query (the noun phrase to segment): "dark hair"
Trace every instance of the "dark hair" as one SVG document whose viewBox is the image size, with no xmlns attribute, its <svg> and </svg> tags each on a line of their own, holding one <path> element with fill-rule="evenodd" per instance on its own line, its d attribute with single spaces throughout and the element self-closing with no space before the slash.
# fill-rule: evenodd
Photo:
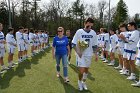
<svg viewBox="0 0 140 93">
<path fill-rule="evenodd" d="M 19 28 L 20 31 L 20 29 L 24 29 L 23 25 L 22 27 L 21 25 Z"/>
<path fill-rule="evenodd" d="M 85 23 L 91 22 L 89 23 L 94 23 L 94 20 L 92 18 L 87 18 L 85 21 Z"/>
<path fill-rule="evenodd" d="M 42 33 L 44 33 L 44 30 L 41 30 Z"/>
<path fill-rule="evenodd" d="M 38 33 L 38 30 L 33 31 L 36 33 Z"/>
<path fill-rule="evenodd" d="M 103 28 L 103 32 L 108 33 L 107 29 L 105 28 Z"/>
<path fill-rule="evenodd" d="M 10 32 L 14 30 L 12 27 L 9 27 L 8 30 L 8 32 Z"/>
<path fill-rule="evenodd" d="M 33 28 L 30 28 L 29 32 L 34 33 L 34 32 Z"/>
<path fill-rule="evenodd" d="M 110 31 L 113 31 L 115 35 L 116 33 L 116 29 L 111 28 Z"/>
<path fill-rule="evenodd" d="M 124 23 L 123 23 L 119 25 L 119 28 L 124 27 L 126 28 L 126 24 Z"/>
<path fill-rule="evenodd" d="M 134 26 L 135 29 L 137 29 L 137 24 L 134 22 L 129 22 L 128 24 L 132 26 Z"/>
</svg>

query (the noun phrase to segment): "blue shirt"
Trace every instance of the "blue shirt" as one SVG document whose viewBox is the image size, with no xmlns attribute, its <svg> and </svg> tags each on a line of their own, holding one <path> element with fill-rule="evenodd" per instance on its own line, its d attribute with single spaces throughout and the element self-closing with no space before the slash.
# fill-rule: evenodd
<svg viewBox="0 0 140 93">
<path fill-rule="evenodd" d="M 61 38 L 60 38 L 57 36 L 55 36 L 53 40 L 53 47 L 55 47 L 55 54 L 58 55 L 63 55 L 67 54 L 68 38 L 65 36 L 64 36 Z"/>
</svg>

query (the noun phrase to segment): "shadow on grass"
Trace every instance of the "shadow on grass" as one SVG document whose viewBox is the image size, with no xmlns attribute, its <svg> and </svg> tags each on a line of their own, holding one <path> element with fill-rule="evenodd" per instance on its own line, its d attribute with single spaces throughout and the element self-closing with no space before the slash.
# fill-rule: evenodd
<svg viewBox="0 0 140 93">
<path fill-rule="evenodd" d="M 78 67 L 74 66 L 76 65 L 70 64 L 69 66 L 77 73 L 79 73 Z M 93 80 L 91 81 L 95 81 L 95 78 L 91 76 L 93 75 L 89 72 L 88 75 L 88 79 Z"/>
<path fill-rule="evenodd" d="M 63 78 L 60 76 L 60 78 L 59 78 L 61 83 L 63 86 L 65 90 L 65 93 L 94 93 L 89 90 L 85 91 L 84 89 L 84 91 L 80 91 L 72 86 L 70 83 L 65 83 Z"/>
<path fill-rule="evenodd" d="M 2 75 L 0 75 L 0 89 L 4 89 L 9 87 L 10 86 L 10 82 L 14 76 L 17 76 L 21 78 L 25 76 L 25 71 L 23 70 L 27 69 L 31 69 L 31 64 L 37 65 L 40 58 L 41 59 L 44 55 L 45 57 L 46 53 L 49 53 L 47 52 L 51 50 L 51 48 L 48 48 L 47 50 L 46 48 L 44 52 L 41 52 L 33 57 L 32 58 L 31 60 L 28 59 L 19 64 L 18 65 L 18 66 L 13 69 L 7 70 L 7 72 L 6 72 Z"/>
</svg>

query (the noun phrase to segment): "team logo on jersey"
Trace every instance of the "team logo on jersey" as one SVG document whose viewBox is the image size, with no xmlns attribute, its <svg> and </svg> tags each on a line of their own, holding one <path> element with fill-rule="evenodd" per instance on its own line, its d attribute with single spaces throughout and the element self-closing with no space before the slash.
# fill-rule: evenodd
<svg viewBox="0 0 140 93">
<path fill-rule="evenodd" d="M 66 41 L 64 40 L 60 40 L 62 41 L 56 41 L 57 43 L 62 44 Z"/>
<path fill-rule="evenodd" d="M 91 35 L 82 35 L 82 38 L 93 38 L 93 36 Z"/>
</svg>

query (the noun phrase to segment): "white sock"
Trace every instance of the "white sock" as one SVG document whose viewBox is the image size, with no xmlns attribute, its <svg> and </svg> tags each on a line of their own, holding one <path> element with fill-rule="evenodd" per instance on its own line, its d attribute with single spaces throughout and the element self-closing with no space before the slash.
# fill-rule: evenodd
<svg viewBox="0 0 140 93">
<path fill-rule="evenodd" d="M 88 74 L 87 73 L 83 73 L 83 79 L 87 79 Z"/>
</svg>

